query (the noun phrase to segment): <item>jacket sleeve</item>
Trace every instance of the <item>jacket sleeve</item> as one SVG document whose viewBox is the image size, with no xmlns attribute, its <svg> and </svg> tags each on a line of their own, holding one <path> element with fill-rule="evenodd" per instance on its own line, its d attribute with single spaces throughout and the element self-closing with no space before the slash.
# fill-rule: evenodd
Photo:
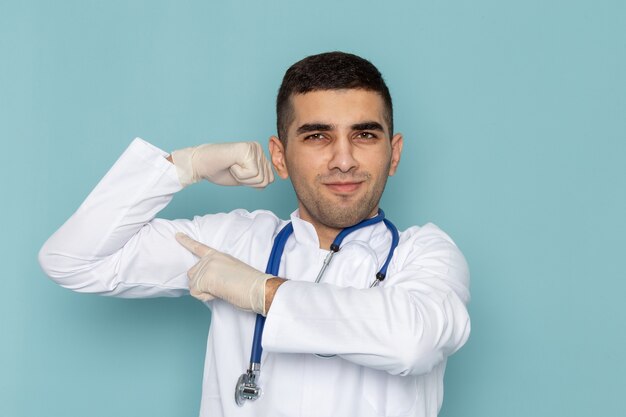
<svg viewBox="0 0 626 417">
<path fill-rule="evenodd" d="M 174 233 L 182 231 L 197 239 L 198 229 L 194 220 L 180 220 L 170 221 L 154 218 L 159 211 L 169 203 L 173 194 L 181 189 L 175 167 L 165 159 L 166 153 L 137 137 L 130 145 L 73 215 L 48 240 L 39 251 L 39 261 L 46 274 L 63 287 L 79 292 L 96 293 L 132 298 L 136 297 L 179 296 L 188 293 L 186 272 L 195 262 L 195 257 L 174 241 Z"/>
<path fill-rule="evenodd" d="M 267 317 L 263 338 L 263 348 L 269 352 L 336 354 L 351 362 L 395 375 L 417 375 L 427 373 L 466 343 L 470 332 L 470 322 L 466 305 L 469 300 L 469 271 L 464 257 L 449 237 L 434 225 L 427 225 L 413 233 L 405 232 L 395 253 L 387 282 L 376 288 L 361 289 L 298 281 L 288 281 L 279 287 Z"/>
</svg>

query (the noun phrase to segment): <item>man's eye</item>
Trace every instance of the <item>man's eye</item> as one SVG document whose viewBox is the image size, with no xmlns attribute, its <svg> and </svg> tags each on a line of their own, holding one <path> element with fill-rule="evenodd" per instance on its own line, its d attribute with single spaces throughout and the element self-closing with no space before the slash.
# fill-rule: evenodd
<svg viewBox="0 0 626 417">
<path fill-rule="evenodd" d="M 324 139 L 324 135 L 321 133 L 316 133 L 308 135 L 305 138 L 305 140 L 309 140 L 313 141 L 320 140 Z"/>
<path fill-rule="evenodd" d="M 361 139 L 376 139 L 377 137 L 376 135 L 370 132 L 361 132 L 358 134 L 358 138 Z"/>
</svg>

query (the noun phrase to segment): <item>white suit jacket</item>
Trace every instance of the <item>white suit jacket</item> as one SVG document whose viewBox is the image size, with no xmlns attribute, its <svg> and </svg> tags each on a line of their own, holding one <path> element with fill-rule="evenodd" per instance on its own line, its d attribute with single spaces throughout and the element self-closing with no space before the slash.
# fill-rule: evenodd
<svg viewBox="0 0 626 417">
<path fill-rule="evenodd" d="M 466 305 L 469 300 L 469 272 L 463 256 L 450 238 L 436 226 L 412 227 L 400 234 L 400 242 L 391 261 L 386 279 L 378 288 L 368 288 L 387 256 L 392 238 L 382 222 L 348 235 L 319 284 L 313 283 L 328 251 L 320 249 L 314 227 L 294 213 L 291 217 L 295 231 L 286 244 L 279 275 L 289 280 L 279 288 L 267 317 L 262 343 L 264 351 L 259 382 L 264 392 L 261 398 L 240 408 L 234 402 L 235 382 L 248 366 L 255 316 L 217 299 L 207 303 L 213 314 L 208 338 L 200 413 L 202 417 L 235 416 L 340 416 L 353 417 L 386 416 L 436 416 L 441 406 L 446 358 L 460 348 L 469 337 L 470 323 Z M 39 255 L 40 263 L 50 277 L 64 287 L 77 291 L 124 297 L 182 296 L 189 293 L 186 272 L 198 259 L 175 241 L 174 235 L 178 230 L 216 249 L 229 254 L 264 272 L 274 237 L 286 223 L 267 211 L 248 212 L 243 210 L 172 221 L 154 218 L 181 188 L 175 167 L 164 158 L 168 154 L 141 139 L 136 138 L 70 219 L 46 242 Z M 320 358 L 313 353 L 337 355 L 330 358 Z"/>
</svg>

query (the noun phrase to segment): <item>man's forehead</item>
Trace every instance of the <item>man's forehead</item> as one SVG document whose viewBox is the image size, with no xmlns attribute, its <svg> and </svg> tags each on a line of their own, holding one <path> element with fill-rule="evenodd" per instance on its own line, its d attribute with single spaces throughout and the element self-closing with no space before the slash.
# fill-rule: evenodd
<svg viewBox="0 0 626 417">
<path fill-rule="evenodd" d="M 358 121 L 372 120 L 384 122 L 384 102 L 382 96 L 377 92 L 361 89 L 340 89 L 336 90 L 318 90 L 305 93 L 293 94 L 290 98 L 293 114 L 293 122 L 311 121 L 322 122 L 330 124 L 338 124 L 344 121 L 352 124 Z"/>
</svg>

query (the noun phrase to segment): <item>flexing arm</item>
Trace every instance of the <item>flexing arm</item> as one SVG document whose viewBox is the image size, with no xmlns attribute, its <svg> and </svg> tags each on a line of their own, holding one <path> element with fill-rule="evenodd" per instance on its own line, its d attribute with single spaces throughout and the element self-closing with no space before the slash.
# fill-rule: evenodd
<svg viewBox="0 0 626 417">
<path fill-rule="evenodd" d="M 158 212 L 168 204 L 173 194 L 182 188 L 178 168 L 166 160 L 166 153 L 140 139 L 136 139 L 129 147 L 100 182 L 77 211 L 44 245 L 39 254 L 39 260 L 45 272 L 60 285 L 77 291 L 93 292 L 128 297 L 173 296 L 184 294 L 188 291 L 186 272 L 195 262 L 195 258 L 174 241 L 174 234 L 179 231 L 198 238 L 198 228 L 195 221 L 185 220 L 168 221 L 154 218 Z M 227 171 L 222 177 L 229 178 L 232 185 L 238 176 L 247 181 L 256 176 L 255 184 L 269 183 L 271 177 L 258 180 L 258 168 L 247 169 L 255 163 L 249 164 L 250 148 L 258 145 L 225 144 L 215 153 L 216 159 L 211 161 L 205 152 L 201 152 L 201 162 L 210 166 L 214 175 Z M 231 174 L 233 159 L 238 154 L 243 160 Z M 216 227 L 223 226 L 216 218 Z M 232 152 L 233 146 L 242 151 Z M 226 157 L 230 147 L 230 160 Z"/>
</svg>

